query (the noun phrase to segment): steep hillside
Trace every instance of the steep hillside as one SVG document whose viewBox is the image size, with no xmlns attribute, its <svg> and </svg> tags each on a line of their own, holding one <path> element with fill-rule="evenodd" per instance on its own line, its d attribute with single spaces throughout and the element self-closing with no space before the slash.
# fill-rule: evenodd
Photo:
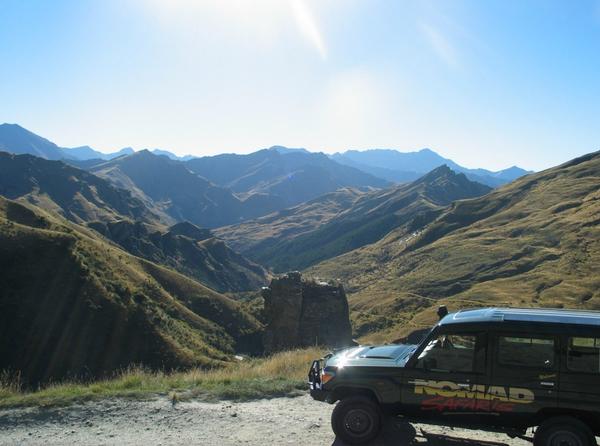
<svg viewBox="0 0 600 446">
<path fill-rule="evenodd" d="M 428 148 L 415 152 L 403 152 L 387 149 L 373 149 L 361 151 L 352 150 L 332 155 L 332 159 L 342 164 L 349 165 L 390 181 L 401 183 L 413 181 L 424 174 L 442 165 L 447 165 L 456 172 L 463 173 L 471 180 L 485 184 L 491 187 L 496 187 L 505 184 L 531 172 L 515 166 L 507 169 L 495 172 L 484 169 L 469 169 L 461 166 L 449 159 L 443 157 Z"/>
<path fill-rule="evenodd" d="M 73 376 L 101 376 L 132 364 L 142 363 L 148 367 L 166 369 L 195 366 L 214 366 L 226 361 L 235 350 L 247 351 L 256 348 L 260 324 L 233 301 L 177 273 L 131 255 L 101 240 L 94 232 L 37 208 L 0 197 L 0 338 L 0 370 L 18 370 L 26 383 L 31 384 Z"/>
<path fill-rule="evenodd" d="M 59 213 L 73 222 L 86 222 L 94 220 L 111 221 L 127 218 L 152 223 L 171 220 L 156 209 L 149 209 L 142 201 L 135 198 L 127 191 L 115 187 L 108 182 L 90 173 L 65 164 L 60 161 L 50 161 L 31 155 L 16 155 L 0 152 L 0 195 L 12 199 L 19 199 Z"/>
<path fill-rule="evenodd" d="M 229 246 L 238 251 L 250 253 L 260 251 L 276 243 L 292 239 L 300 235 L 314 230 L 329 221 L 341 212 L 347 209 L 364 193 L 356 189 L 346 188 L 324 195 L 293 207 L 279 211 L 257 219 L 230 226 L 215 229 L 214 233 L 220 238 L 226 241 Z"/>
<path fill-rule="evenodd" d="M 135 223 L 125 220 L 107 223 L 95 222 L 88 224 L 92 228 L 118 244 L 132 254 L 174 269 L 219 292 L 255 291 L 268 284 L 269 277 L 264 268 L 248 260 L 232 250 L 222 241 L 215 238 L 209 230 L 199 228 L 188 222 L 178 223 L 165 231 L 157 231 L 140 222 Z"/>
<path fill-rule="evenodd" d="M 445 207 L 455 200 L 483 195 L 490 191 L 489 187 L 469 181 L 463 174 L 456 174 L 446 166 L 442 166 L 410 184 L 365 194 L 357 198 L 348 209 L 341 212 L 327 222 L 316 227 L 311 231 L 302 233 L 291 238 L 286 235 L 278 239 L 270 238 L 248 250 L 242 249 L 243 253 L 255 260 L 278 271 L 302 269 L 325 259 L 333 257 L 379 240 L 392 230 L 397 229 L 406 235 L 410 234 L 439 215 Z M 277 226 L 281 221 L 265 222 L 263 233 L 270 233 L 268 226 Z"/>
<path fill-rule="evenodd" d="M 140 199 L 132 197 L 129 191 L 117 188 L 107 181 L 90 173 L 67 165 L 59 161 L 51 161 L 28 155 L 11 155 L 0 151 L 0 195 L 37 205 L 45 209 L 57 212 L 73 222 L 87 224 L 131 253 L 152 261 L 172 268 L 220 292 L 230 292 L 255 290 L 266 284 L 268 279 L 264 269 L 232 251 L 217 240 L 205 240 L 213 237 L 210 231 L 200 229 L 189 223 L 181 222 L 169 229 L 165 228 L 173 219 L 159 210 L 150 202 L 151 209 Z"/>
<path fill-rule="evenodd" d="M 58 160 L 66 157 L 60 147 L 50 141 L 31 132 L 16 124 L 9 124 L 5 123 L 0 125 L 0 151 L 3 151 L 15 154 L 29 154 L 52 160 Z"/>
<path fill-rule="evenodd" d="M 347 283 L 356 330 L 362 334 L 368 331 L 383 330 L 383 338 L 389 339 L 417 327 L 429 324 L 435 320 L 433 308 L 442 302 L 452 308 L 486 305 L 558 306 L 600 309 L 600 178 L 600 153 L 597 152 L 545 171 L 524 177 L 483 197 L 456 202 L 433 222 L 419 229 L 413 237 L 406 237 L 404 230 L 393 231 L 380 241 L 316 265 L 308 272 L 325 277 L 335 277 Z"/>
<path fill-rule="evenodd" d="M 247 194 L 258 193 L 265 194 L 280 201 L 283 207 L 290 207 L 344 187 L 366 188 L 371 187 L 385 187 L 387 182 L 354 168 L 337 163 L 321 153 L 312 153 L 301 150 L 285 150 L 281 147 L 275 147 L 244 155 L 228 154 L 192 159 L 185 163 L 193 171 L 219 185 L 231 188 L 234 192 Z"/>
<path fill-rule="evenodd" d="M 169 159 L 168 157 L 155 155 L 145 149 L 130 156 L 123 157 L 92 167 L 91 172 L 112 182 L 119 187 L 127 189 L 143 201 L 161 209 L 176 221 L 189 221 L 197 225 L 211 228 L 225 225 L 266 214 L 278 208 L 279 204 L 270 200 L 265 200 L 259 196 L 252 196 L 242 201 L 228 189 L 214 184 L 189 170 L 183 163 Z"/>
</svg>

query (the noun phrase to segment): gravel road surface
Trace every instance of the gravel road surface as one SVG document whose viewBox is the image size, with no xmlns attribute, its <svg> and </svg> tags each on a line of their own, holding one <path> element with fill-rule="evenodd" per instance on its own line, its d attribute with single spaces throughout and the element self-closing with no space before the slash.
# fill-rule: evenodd
<svg viewBox="0 0 600 446">
<path fill-rule="evenodd" d="M 33 408 L 0 410 L 0 445 L 187 445 L 215 445 L 219 446 L 240 445 L 328 445 L 343 446 L 342 442 L 335 439 L 330 426 L 330 417 L 333 406 L 313 401 L 309 396 L 292 398 L 280 398 L 239 403 L 225 401 L 216 403 L 193 401 L 174 404 L 164 397 L 146 401 L 116 399 L 85 403 L 61 408 Z M 421 446 L 482 446 L 488 441 L 514 446 L 527 446 L 528 442 L 518 439 L 509 439 L 506 435 L 423 425 L 409 425 L 398 420 L 391 420 L 386 425 L 383 433 L 373 446 L 417 444 Z M 423 437 L 420 429 L 433 436 Z"/>
</svg>

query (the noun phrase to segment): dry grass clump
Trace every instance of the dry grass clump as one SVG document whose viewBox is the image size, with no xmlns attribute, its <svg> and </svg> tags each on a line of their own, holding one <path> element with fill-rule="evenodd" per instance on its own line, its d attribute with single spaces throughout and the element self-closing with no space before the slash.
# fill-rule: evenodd
<svg viewBox="0 0 600 446">
<path fill-rule="evenodd" d="M 0 378 L 0 407 L 61 405 L 77 402 L 112 397 L 149 398 L 159 395 L 169 395 L 172 402 L 195 398 L 209 400 L 226 399 L 243 400 L 281 396 L 292 396 L 306 389 L 307 372 L 312 360 L 322 356 L 323 350 L 316 348 L 283 352 L 262 359 L 247 359 L 222 368 L 209 370 L 195 369 L 183 372 L 168 373 L 152 371 L 139 367 L 131 367 L 117 374 L 114 378 L 87 383 L 67 382 L 51 384 L 36 391 L 22 391 L 17 381 L 5 374 Z"/>
</svg>

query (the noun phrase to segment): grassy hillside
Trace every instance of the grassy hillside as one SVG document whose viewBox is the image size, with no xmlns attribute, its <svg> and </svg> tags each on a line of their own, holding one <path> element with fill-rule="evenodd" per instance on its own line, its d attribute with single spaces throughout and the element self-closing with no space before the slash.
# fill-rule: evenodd
<svg viewBox="0 0 600 446">
<path fill-rule="evenodd" d="M 378 339 L 391 339 L 415 328 L 431 324 L 435 319 L 434 308 L 442 302 L 452 309 L 485 305 L 496 305 L 600 308 L 600 170 L 600 153 L 593 153 L 552 169 L 524 177 L 483 197 L 456 202 L 433 222 L 420 228 L 411 238 L 401 230 L 393 231 L 380 241 L 326 261 L 309 269 L 309 273 L 319 276 L 337 278 L 347 285 L 355 327 L 360 334 L 379 330 Z"/>
<path fill-rule="evenodd" d="M 219 228 L 213 231 L 218 237 L 226 241 L 229 246 L 238 251 L 244 253 L 258 252 L 283 240 L 290 240 L 302 234 L 312 231 L 329 221 L 341 212 L 349 208 L 364 192 L 350 188 L 344 188 L 337 191 L 325 194 L 314 199 L 296 206 L 276 212 L 260 218 L 235 225 Z"/>
<path fill-rule="evenodd" d="M 130 192 L 116 187 L 107 181 L 83 170 L 69 166 L 59 161 L 50 161 L 29 155 L 13 155 L 0 152 L 0 194 L 20 201 L 34 204 L 52 212 L 56 212 L 74 222 L 86 224 L 133 254 L 172 268 L 220 292 L 231 292 L 255 290 L 266 284 L 268 279 L 264 269 L 232 251 L 221 242 L 212 238 L 210 231 L 198 228 L 190 223 L 180 222 L 168 229 L 164 223 L 171 223 L 171 218 L 161 212 L 151 203 L 149 209 L 144 201 L 133 197 Z"/>
<path fill-rule="evenodd" d="M 166 230 L 156 230 L 140 222 L 135 223 L 125 220 L 110 223 L 92 222 L 87 225 L 115 242 L 132 254 L 174 269 L 219 292 L 255 291 L 268 284 L 269 275 L 262 266 L 252 262 L 229 248 L 224 242 L 214 237 L 210 230 L 199 228 L 188 222 L 177 223 Z"/>
<path fill-rule="evenodd" d="M 260 324 L 235 302 L 173 271 L 133 256 L 102 240 L 95 232 L 34 207 L 0 197 L 0 348 L 0 370 L 21 370 L 23 380 L 28 383 L 60 379 L 71 376 L 100 376 L 135 363 L 141 363 L 152 368 L 173 368 L 197 366 L 213 366 L 227 362 L 235 350 L 249 351 L 255 348 Z"/>
<path fill-rule="evenodd" d="M 397 228 L 406 234 L 412 233 L 424 224 L 433 220 L 454 200 L 482 195 L 490 191 L 489 187 L 469 181 L 464 175 L 455 173 L 446 166 L 442 166 L 412 183 L 361 195 L 346 209 L 310 230 L 292 236 L 289 231 L 275 231 L 280 225 L 291 226 L 287 214 L 271 221 L 264 219 L 257 225 L 263 229 L 255 231 L 255 235 L 266 234 L 267 238 L 243 252 L 251 258 L 279 272 L 289 270 L 302 269 L 318 262 L 344 253 L 379 240 L 391 231 Z M 291 210 L 295 220 L 304 218 L 295 210 Z M 271 234 L 277 234 L 274 238 Z"/>
<path fill-rule="evenodd" d="M 119 220 L 125 218 L 156 224 L 169 219 L 154 209 L 150 209 L 141 201 L 133 197 L 128 191 L 114 187 L 110 183 L 87 172 L 68 165 L 60 161 L 50 161 L 31 155 L 16 155 L 0 152 L 0 195 L 12 199 L 20 199 L 57 213 L 74 222 L 80 223 L 95 220 L 107 222 Z"/>
</svg>

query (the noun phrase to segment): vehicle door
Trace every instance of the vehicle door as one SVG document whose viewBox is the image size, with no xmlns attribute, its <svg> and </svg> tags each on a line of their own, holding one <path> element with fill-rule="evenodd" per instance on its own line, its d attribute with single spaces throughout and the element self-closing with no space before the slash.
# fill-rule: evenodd
<svg viewBox="0 0 600 446">
<path fill-rule="evenodd" d="M 502 425 L 513 426 L 529 425 L 540 410 L 555 407 L 557 403 L 558 387 L 559 358 L 558 351 L 559 341 L 558 337 L 550 334 L 534 334 L 512 331 L 495 332 L 492 337 L 493 351 L 493 362 L 490 385 L 487 391 L 487 397 L 490 403 L 489 414 L 496 417 Z"/>
<path fill-rule="evenodd" d="M 487 381 L 486 370 L 487 336 L 485 332 L 469 330 L 460 331 L 442 328 L 440 332 L 432 334 L 425 347 L 417 351 L 417 357 L 410 359 L 402 379 L 402 408 L 405 415 L 434 419 L 451 416 L 456 423 L 473 422 L 477 417 Z"/>
<path fill-rule="evenodd" d="M 600 334 L 578 334 L 564 337 L 564 349 L 566 360 L 562 363 L 559 384 L 559 399 L 561 408 L 598 412 L 600 407 Z"/>
</svg>

